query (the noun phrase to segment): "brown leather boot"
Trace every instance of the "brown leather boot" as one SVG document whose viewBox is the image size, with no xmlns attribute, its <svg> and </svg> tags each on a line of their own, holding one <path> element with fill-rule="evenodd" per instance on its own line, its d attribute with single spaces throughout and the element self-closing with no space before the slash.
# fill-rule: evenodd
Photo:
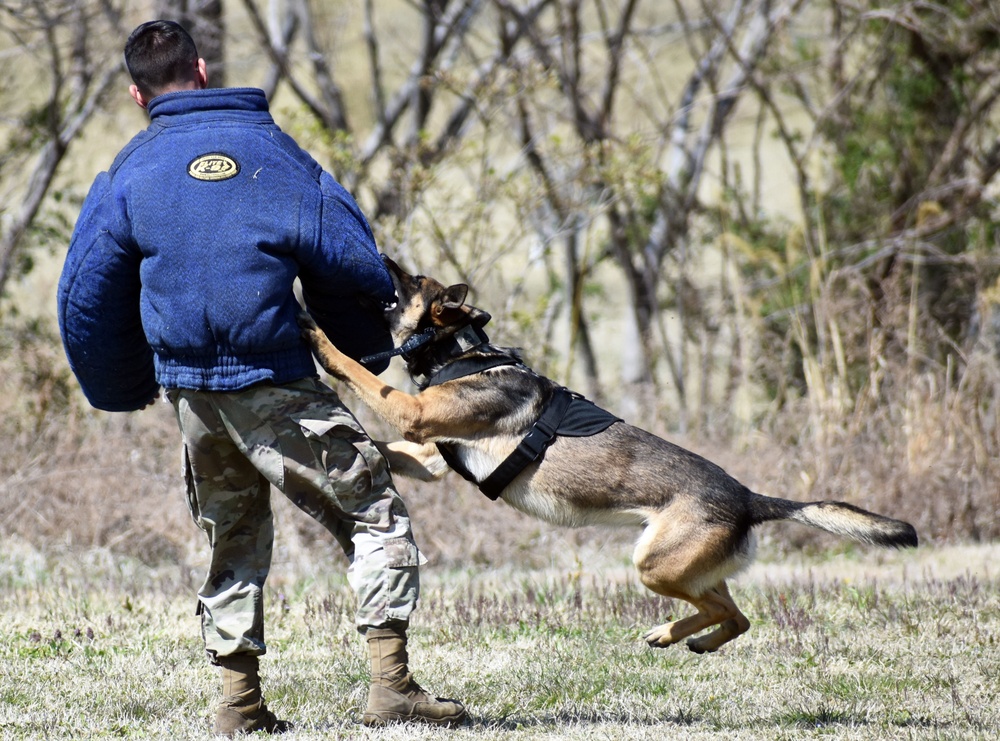
<svg viewBox="0 0 1000 741">
<path fill-rule="evenodd" d="M 371 685 L 367 708 L 362 720 L 365 726 L 382 726 L 391 723 L 413 721 L 447 726 L 458 725 L 466 719 L 466 710 L 459 701 L 431 697 L 414 681 L 408 669 L 408 658 L 406 648 L 406 627 L 370 629 L 365 633 L 371 659 Z"/>
<path fill-rule="evenodd" d="M 214 732 L 219 735 L 231 737 L 262 730 L 271 734 L 282 733 L 292 728 L 290 723 L 277 719 L 275 715 L 268 710 L 261 691 L 258 669 L 259 665 L 258 657 L 247 654 L 237 654 L 232 656 L 218 657 L 218 662 L 222 669 L 223 697 L 218 707 L 215 720 Z"/>
</svg>

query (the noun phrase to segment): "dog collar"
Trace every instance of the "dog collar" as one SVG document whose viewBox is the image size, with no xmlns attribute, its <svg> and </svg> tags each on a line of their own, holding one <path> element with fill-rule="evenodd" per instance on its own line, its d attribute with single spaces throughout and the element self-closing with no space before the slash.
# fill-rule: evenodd
<svg viewBox="0 0 1000 741">
<path fill-rule="evenodd" d="M 455 332 L 454 337 L 459 346 L 461 352 L 466 352 L 471 349 L 480 345 L 487 343 L 489 339 L 485 332 L 479 327 L 471 325 L 467 325 Z"/>
<path fill-rule="evenodd" d="M 360 362 L 365 365 L 385 360 L 397 356 L 402 356 L 404 360 L 408 361 L 415 351 L 437 338 L 440 329 L 430 326 L 408 338 L 401 346 L 392 350 L 360 358 Z M 489 338 L 481 328 L 471 325 L 465 325 L 452 333 L 452 337 L 458 345 L 460 352 L 465 352 L 474 347 L 488 342 Z"/>
</svg>

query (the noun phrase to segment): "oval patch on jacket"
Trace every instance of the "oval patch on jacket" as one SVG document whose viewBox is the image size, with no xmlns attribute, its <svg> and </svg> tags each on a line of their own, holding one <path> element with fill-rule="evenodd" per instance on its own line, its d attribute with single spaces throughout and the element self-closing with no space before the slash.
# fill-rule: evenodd
<svg viewBox="0 0 1000 741">
<path fill-rule="evenodd" d="M 238 174 L 240 170 L 238 163 L 230 157 L 221 153 L 210 153 L 197 157 L 188 164 L 188 174 L 193 178 L 204 181 L 217 181 L 231 178 Z"/>
</svg>

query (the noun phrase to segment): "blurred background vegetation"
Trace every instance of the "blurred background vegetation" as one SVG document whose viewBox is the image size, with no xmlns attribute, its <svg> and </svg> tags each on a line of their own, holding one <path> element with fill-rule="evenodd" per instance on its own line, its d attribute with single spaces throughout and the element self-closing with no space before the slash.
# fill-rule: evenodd
<svg viewBox="0 0 1000 741">
<path fill-rule="evenodd" d="M 154 561 L 188 558 L 201 537 L 185 519 L 175 428 L 168 406 L 126 416 L 88 410 L 66 366 L 54 321 L 55 284 L 79 207 L 93 178 L 146 120 L 128 96 L 121 50 L 131 28 L 155 16 L 179 19 L 189 27 L 209 65 L 211 84 L 262 87 L 277 121 L 357 196 L 383 249 L 411 269 L 472 286 L 471 302 L 492 312 L 491 338 L 521 348 L 533 365 L 636 423 L 713 457 L 755 490 L 795 499 L 840 499 L 910 520 L 928 541 L 981 541 L 1000 537 L 1000 356 L 1000 261 L 997 226 L 1000 155 L 1000 8 L 989 0 L 926 2 L 843 0 L 3 0 L 0 11 L 0 533 L 38 545 L 105 546 Z M 551 530 L 482 498 L 454 475 L 434 486 L 401 481 L 425 551 L 440 563 L 543 559 Z M 281 537 L 292 555 L 331 548 L 309 518 L 291 515 Z M 772 528 L 769 543 L 779 549 L 812 544 L 813 533 Z M 353 403 L 373 433 L 391 434 Z M 561 538 L 605 538 L 587 530 Z M 399 367 L 388 374 L 405 386 Z"/>
</svg>

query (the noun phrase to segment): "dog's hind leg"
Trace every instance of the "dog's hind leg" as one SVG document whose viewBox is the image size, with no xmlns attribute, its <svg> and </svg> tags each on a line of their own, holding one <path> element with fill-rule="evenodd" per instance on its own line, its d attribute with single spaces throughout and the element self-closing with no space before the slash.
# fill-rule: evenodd
<svg viewBox="0 0 1000 741">
<path fill-rule="evenodd" d="M 732 546 L 733 532 L 726 528 L 709 528 L 702 522 L 680 522 L 663 514 L 649 525 L 636 547 L 634 561 L 642 583 L 653 591 L 667 597 L 684 600 L 698 609 L 695 615 L 654 627 L 644 635 L 644 640 L 652 647 L 667 647 L 717 624 L 721 627 L 700 641 L 693 641 L 689 647 L 698 652 L 711 651 L 745 631 L 750 625 L 732 600 L 724 582 L 725 577 L 738 570 L 740 565 Z"/>
<path fill-rule="evenodd" d="M 725 581 L 723 581 L 711 589 L 721 598 L 730 602 L 735 613 L 735 617 L 723 621 L 714 631 L 702 637 L 689 639 L 687 643 L 688 648 L 697 653 L 714 652 L 725 643 L 745 633 L 750 628 L 750 622 L 737 607 L 733 601 Z"/>
<path fill-rule="evenodd" d="M 420 444 L 402 440 L 387 442 L 375 440 L 375 445 L 386 459 L 393 474 L 400 475 L 423 481 L 433 481 L 441 478 L 449 470 L 447 464 L 441 456 L 436 446 L 431 443 Z"/>
<path fill-rule="evenodd" d="M 651 647 L 667 647 L 714 625 L 722 626 L 704 639 L 705 640 L 724 631 L 729 632 L 725 627 L 728 622 L 736 623 L 737 619 L 734 614 L 742 616 L 732 602 L 724 599 L 713 590 L 709 590 L 700 595 L 686 594 L 678 590 L 665 590 L 653 589 L 662 594 L 689 602 L 698 610 L 696 614 L 676 621 L 657 626 L 649 630 L 643 637 Z M 700 649 L 695 647 L 698 641 L 691 641 L 688 646 L 700 653 L 710 649 Z M 735 633 L 730 637 L 735 637 L 739 633 Z"/>
</svg>

